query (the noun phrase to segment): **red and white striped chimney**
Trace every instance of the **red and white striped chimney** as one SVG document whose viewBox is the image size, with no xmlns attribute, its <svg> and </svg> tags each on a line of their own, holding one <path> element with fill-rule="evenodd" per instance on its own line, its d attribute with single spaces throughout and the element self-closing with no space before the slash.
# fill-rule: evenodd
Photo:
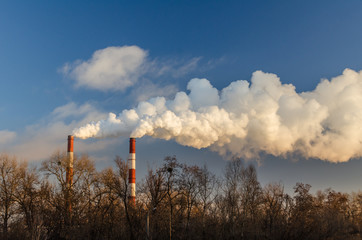
<svg viewBox="0 0 362 240">
<path fill-rule="evenodd" d="M 136 190 L 136 159 L 135 142 L 136 142 L 135 138 L 130 138 L 130 145 L 128 161 L 129 174 L 129 178 L 130 194 L 129 199 L 130 203 L 135 204 Z"/>
<path fill-rule="evenodd" d="M 66 205 L 69 212 L 69 219 L 72 210 L 71 201 L 71 190 L 73 182 L 73 161 L 74 157 L 73 148 L 74 137 L 72 135 L 68 135 L 67 154 L 66 176 L 66 185 L 67 189 L 66 200 Z"/>
<path fill-rule="evenodd" d="M 68 188 L 72 186 L 73 180 L 73 157 L 74 159 L 73 148 L 74 138 L 72 135 L 68 135 L 68 140 L 67 157 L 66 175 L 66 183 Z"/>
</svg>

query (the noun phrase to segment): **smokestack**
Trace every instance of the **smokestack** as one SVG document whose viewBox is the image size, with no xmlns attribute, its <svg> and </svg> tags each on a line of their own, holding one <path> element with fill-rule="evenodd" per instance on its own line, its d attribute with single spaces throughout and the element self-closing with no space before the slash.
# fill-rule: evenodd
<svg viewBox="0 0 362 240">
<path fill-rule="evenodd" d="M 66 203 L 70 216 L 71 210 L 71 190 L 73 182 L 73 157 L 74 159 L 73 152 L 73 147 L 74 137 L 71 135 L 68 136 L 67 156 L 66 175 L 66 184 L 67 190 Z"/>
<path fill-rule="evenodd" d="M 68 138 L 67 156 L 66 176 L 66 183 L 68 188 L 70 188 L 72 186 L 73 178 L 73 147 L 74 137 L 71 135 L 69 135 Z"/>
<path fill-rule="evenodd" d="M 130 145 L 128 162 L 129 174 L 129 181 L 130 191 L 129 202 L 133 204 L 135 204 L 136 190 L 136 185 L 135 187 L 136 179 L 136 159 L 135 142 L 136 142 L 135 138 L 130 138 Z"/>
</svg>

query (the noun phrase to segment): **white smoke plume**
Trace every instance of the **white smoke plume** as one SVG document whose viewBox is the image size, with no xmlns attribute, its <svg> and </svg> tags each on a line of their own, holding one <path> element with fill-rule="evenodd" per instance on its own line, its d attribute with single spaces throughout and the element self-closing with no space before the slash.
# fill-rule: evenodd
<svg viewBox="0 0 362 240">
<path fill-rule="evenodd" d="M 209 148 L 223 155 L 231 154 L 248 159 L 255 157 L 262 152 L 276 156 L 286 156 L 297 152 L 307 158 L 317 158 L 333 162 L 345 162 L 352 158 L 362 156 L 362 71 L 358 72 L 350 69 L 345 69 L 342 75 L 332 78 L 330 82 L 324 78 L 313 91 L 297 93 L 294 86 L 290 84 L 282 84 L 276 75 L 259 71 L 254 72 L 251 79 L 251 84 L 247 81 L 242 80 L 233 82 L 228 86 L 220 91 L 213 87 L 207 79 L 192 79 L 187 86 L 189 93 L 178 92 L 173 100 L 167 100 L 163 97 L 158 97 L 139 103 L 135 109 L 123 110 L 118 116 L 111 112 L 107 119 L 90 123 L 73 131 L 76 137 L 85 139 L 91 137 L 101 138 L 115 136 L 130 136 L 139 138 L 145 135 L 168 140 L 173 139 L 180 144 L 197 148 Z"/>
</svg>

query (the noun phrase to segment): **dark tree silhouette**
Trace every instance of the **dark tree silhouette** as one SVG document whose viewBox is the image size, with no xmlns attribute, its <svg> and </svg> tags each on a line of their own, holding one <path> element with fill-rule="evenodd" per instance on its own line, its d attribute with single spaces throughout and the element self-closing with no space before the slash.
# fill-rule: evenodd
<svg viewBox="0 0 362 240">
<path fill-rule="evenodd" d="M 297 182 L 292 196 L 286 194 L 282 183 L 269 183 L 262 187 L 257 178 L 256 170 L 253 165 L 246 165 L 241 159 L 236 158 L 228 162 L 223 175 L 219 178 L 204 166 L 181 164 L 175 156 L 165 158 L 162 167 L 150 169 L 144 179 L 138 183 L 137 200 L 135 206 L 128 201 L 129 192 L 127 163 L 119 157 L 115 158 L 114 167 L 97 171 L 92 160 L 86 155 L 74 156 L 74 171 L 73 186 L 67 188 L 65 180 L 66 160 L 66 152 L 56 152 L 37 169 L 19 161 L 14 157 L 0 153 L 0 239 L 158 239 L 331 239 L 360 239 L 362 223 L 362 193 L 343 193 L 328 189 L 311 194 L 311 185 Z M 71 212 L 66 204 L 70 197 Z"/>
</svg>

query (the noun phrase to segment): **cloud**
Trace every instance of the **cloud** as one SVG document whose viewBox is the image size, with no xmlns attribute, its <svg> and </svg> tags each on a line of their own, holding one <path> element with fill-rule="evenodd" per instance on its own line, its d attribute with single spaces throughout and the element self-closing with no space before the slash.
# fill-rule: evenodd
<svg viewBox="0 0 362 240">
<path fill-rule="evenodd" d="M 5 145 L 11 143 L 14 139 L 15 141 L 16 135 L 16 133 L 11 131 L 5 130 L 0 130 L 0 145 Z"/>
<path fill-rule="evenodd" d="M 81 125 L 81 122 L 87 121 L 95 118 L 99 118 L 102 113 L 89 103 L 81 104 L 83 105 L 78 105 L 74 102 L 70 102 L 70 103 L 60 106 L 54 109 L 51 113 L 49 117 L 53 119 L 50 121 L 59 120 L 63 120 L 69 118 L 73 119 L 72 120 L 81 118 L 80 122 L 76 122 Z"/>
<path fill-rule="evenodd" d="M 174 95 L 178 90 L 178 88 L 173 84 L 160 84 L 154 83 L 150 81 L 145 80 L 132 90 L 130 94 L 132 99 L 133 99 L 138 102 L 147 100 L 153 97 L 159 96 L 161 95 L 165 97 L 169 97 Z"/>
<path fill-rule="evenodd" d="M 187 59 L 175 59 L 177 58 L 169 59 L 156 59 L 149 63 L 148 66 L 148 71 L 152 74 L 156 76 L 160 76 L 164 75 L 173 77 L 174 78 L 178 78 L 186 75 L 191 72 L 195 71 L 200 65 L 200 60 L 201 62 L 202 57 L 193 57 L 195 58 Z"/>
<path fill-rule="evenodd" d="M 196 71 L 200 65 L 201 57 L 194 57 L 190 59 L 168 58 L 159 59 L 161 58 L 149 59 L 147 51 L 137 46 L 113 46 L 95 51 L 90 59 L 86 60 L 78 60 L 72 63 L 66 63 L 60 70 L 64 75 L 74 80 L 77 87 L 84 87 L 104 91 L 122 91 L 137 84 L 142 85 L 148 84 L 156 78 L 158 83 L 161 77 L 166 77 L 179 78 L 186 75 L 191 72 Z M 157 84 L 152 84 L 154 91 Z M 162 90 L 163 88 L 157 87 Z"/>
<path fill-rule="evenodd" d="M 122 47 L 107 47 L 107 48 L 95 51 L 91 58 L 86 61 L 79 60 L 71 64 L 70 63 L 64 64 L 62 71 L 71 78 L 76 81 L 76 86 L 80 87 L 81 86 L 104 91 L 111 90 L 123 90 L 133 85 L 138 81 L 138 77 L 143 74 L 142 65 L 146 62 L 147 52 L 137 46 L 124 46 Z"/>
<path fill-rule="evenodd" d="M 93 107 L 91 104 L 87 103 L 80 105 L 73 102 L 68 103 L 68 104 L 55 108 L 48 116 L 34 124 L 27 126 L 23 132 L 14 133 L 6 130 L 0 131 L 0 142 L 2 146 L 6 142 L 6 149 L 0 149 L 8 153 L 16 155 L 19 158 L 32 162 L 41 161 L 50 157 L 52 153 L 57 150 L 66 150 L 66 143 L 67 135 L 69 135 L 75 127 L 83 125 L 94 119 L 98 119 L 98 120 L 107 116 L 108 115 Z M 77 152 L 82 152 L 90 154 L 100 152 L 113 145 L 117 142 L 117 139 L 109 139 L 100 142 L 94 141 L 77 141 L 76 146 Z M 72 121 L 65 121 L 69 119 Z"/>
</svg>

